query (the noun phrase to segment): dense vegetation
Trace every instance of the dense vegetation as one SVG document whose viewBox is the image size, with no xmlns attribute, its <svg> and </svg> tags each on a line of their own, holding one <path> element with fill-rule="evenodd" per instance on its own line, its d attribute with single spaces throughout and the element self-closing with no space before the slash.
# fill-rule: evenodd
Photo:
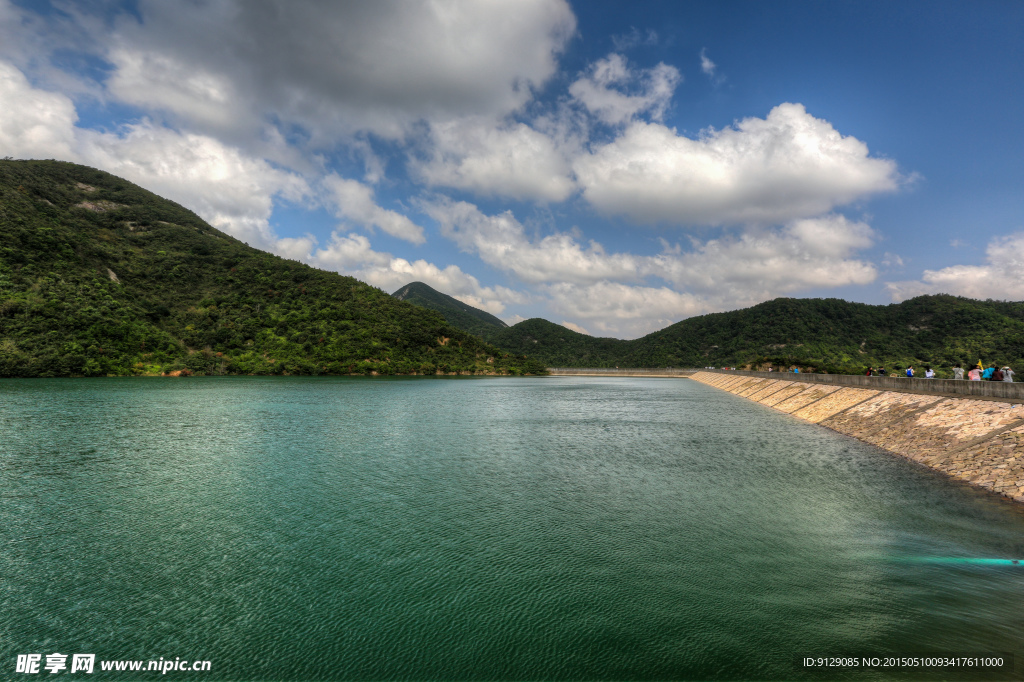
<svg viewBox="0 0 1024 682">
<path fill-rule="evenodd" d="M 870 305 L 833 299 L 777 299 L 746 309 L 691 318 L 633 341 L 591 337 L 536 317 L 511 326 L 482 325 L 480 320 L 493 317 L 419 283 L 413 283 L 395 292 L 409 301 L 449 313 L 452 324 L 483 337 L 507 351 L 527 355 L 553 367 L 678 367 L 735 366 L 768 369 L 797 366 L 807 370 L 860 374 L 868 366 L 894 368 L 934 366 L 940 374 L 947 374 L 954 363 L 966 366 L 978 362 L 1016 365 L 1024 372 L 1024 303 L 973 300 L 945 295 L 924 296 L 893 305 Z"/>
<path fill-rule="evenodd" d="M 870 305 L 834 299 L 776 299 L 746 309 L 691 318 L 632 341 L 590 337 L 540 319 L 527 320 L 491 336 L 490 340 L 507 351 L 528 354 L 550 366 L 583 367 L 679 367 L 732 366 L 757 368 L 798 366 L 806 370 L 859 374 L 868 366 L 894 368 L 933 366 L 943 375 L 953 364 L 983 361 L 1010 365 L 1024 372 L 1024 303 L 974 300 L 944 295 L 918 297 L 899 304 Z"/>
<path fill-rule="evenodd" d="M 397 299 L 439 312 L 451 325 L 487 340 L 496 331 L 508 328 L 507 324 L 495 316 L 482 310 L 478 309 L 440 292 L 421 282 L 413 282 L 404 286 L 392 294 Z"/>
<path fill-rule="evenodd" d="M 256 250 L 212 227 L 188 210 L 108 173 L 66 162 L 0 160 L 0 377 L 129 375 L 169 373 L 198 374 L 500 373 L 513 375 L 545 370 L 538 362 L 503 352 L 448 324 L 441 315 L 400 301 L 353 278 L 319 270 Z"/>
</svg>

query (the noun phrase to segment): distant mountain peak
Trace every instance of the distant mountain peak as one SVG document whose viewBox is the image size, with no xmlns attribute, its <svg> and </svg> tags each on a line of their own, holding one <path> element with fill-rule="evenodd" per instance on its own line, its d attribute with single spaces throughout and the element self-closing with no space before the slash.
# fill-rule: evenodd
<svg viewBox="0 0 1024 682">
<path fill-rule="evenodd" d="M 397 299 L 439 312 L 452 325 L 467 332 L 486 339 L 498 331 L 508 328 L 507 324 L 492 314 L 469 305 L 449 295 L 442 293 L 422 282 L 417 281 L 404 285 L 391 295 Z"/>
</svg>

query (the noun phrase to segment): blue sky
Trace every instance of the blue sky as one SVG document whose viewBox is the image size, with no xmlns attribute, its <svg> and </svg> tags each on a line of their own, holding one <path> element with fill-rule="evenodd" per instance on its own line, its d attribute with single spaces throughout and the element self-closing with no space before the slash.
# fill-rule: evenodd
<svg viewBox="0 0 1024 682">
<path fill-rule="evenodd" d="M 512 322 L 536 315 L 594 335 L 634 338 L 695 315 L 749 306 L 779 296 L 834 297 L 879 304 L 939 291 L 978 298 L 1024 300 L 1024 128 L 1024 4 L 1017 2 L 642 2 L 567 3 L 560 0 L 322 2 L 273 0 L 90 2 L 0 0 L 0 156 L 73 160 L 121 175 L 194 210 L 211 223 L 261 249 L 362 279 L 389 292 L 417 279 Z"/>
</svg>

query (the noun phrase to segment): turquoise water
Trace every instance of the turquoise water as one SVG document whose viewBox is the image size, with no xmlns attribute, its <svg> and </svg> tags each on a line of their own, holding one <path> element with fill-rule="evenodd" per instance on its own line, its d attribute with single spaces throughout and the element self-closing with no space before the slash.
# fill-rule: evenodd
<svg viewBox="0 0 1024 682">
<path fill-rule="evenodd" d="M 6 380 L 0 386 L 0 679 L 59 679 L 54 674 L 16 675 L 18 654 L 94 653 L 99 660 L 209 660 L 210 672 L 130 672 L 58 673 L 76 679 L 323 680 L 598 680 L 887 678 L 875 670 L 806 672 L 794 666 L 797 656 L 1019 652 L 1024 626 L 1024 567 L 968 559 L 1024 559 L 1024 515 L 1020 508 L 843 436 L 689 380 L 611 378 L 246 378 Z M 956 679 L 956 671 L 918 676 Z"/>
</svg>

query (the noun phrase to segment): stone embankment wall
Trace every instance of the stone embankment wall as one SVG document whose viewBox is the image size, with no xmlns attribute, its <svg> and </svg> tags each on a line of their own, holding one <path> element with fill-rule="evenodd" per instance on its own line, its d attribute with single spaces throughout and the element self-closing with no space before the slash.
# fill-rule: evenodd
<svg viewBox="0 0 1024 682">
<path fill-rule="evenodd" d="M 912 392 L 802 381 L 793 377 L 773 378 L 728 372 L 698 371 L 691 378 L 856 438 L 917 462 L 961 480 L 968 482 L 1024 503 L 1024 399 L 969 398 L 945 393 Z"/>
</svg>

